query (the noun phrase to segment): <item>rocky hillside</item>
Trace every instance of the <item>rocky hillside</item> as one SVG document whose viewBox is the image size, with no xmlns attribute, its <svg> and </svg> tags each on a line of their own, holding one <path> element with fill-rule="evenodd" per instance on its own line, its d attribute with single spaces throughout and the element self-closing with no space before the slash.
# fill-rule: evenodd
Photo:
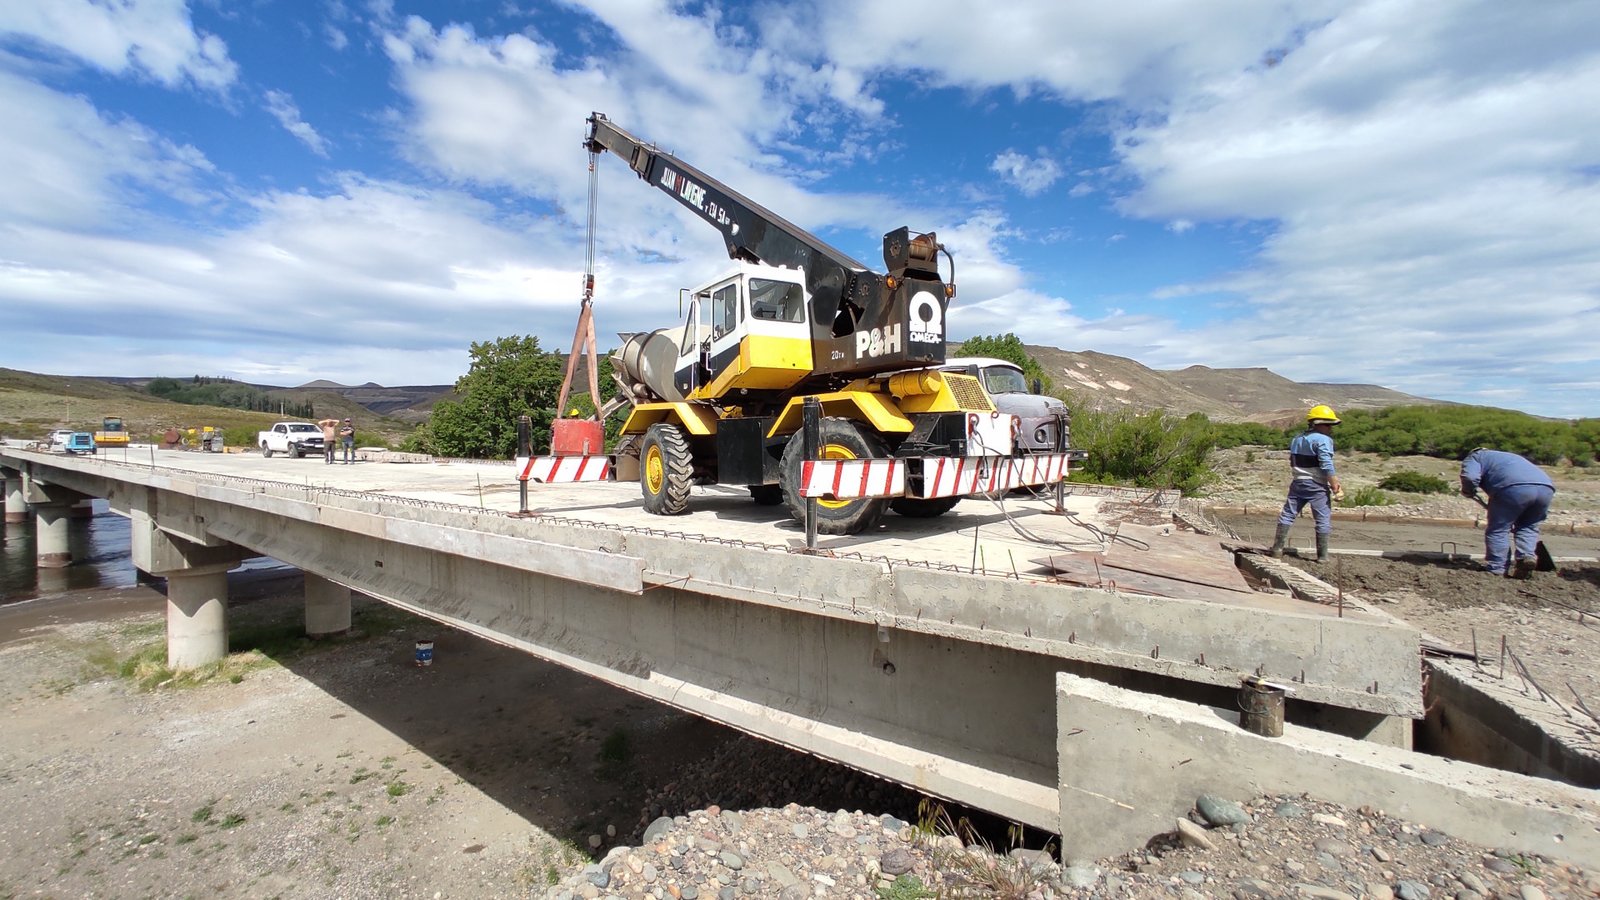
<svg viewBox="0 0 1600 900">
<path fill-rule="evenodd" d="M 1301 417 L 1307 407 L 1324 402 L 1338 409 L 1370 409 L 1396 405 L 1439 402 L 1373 385 L 1295 382 L 1264 368 L 1215 369 L 1197 365 L 1180 370 L 1154 370 L 1128 358 L 1090 351 L 1066 351 L 1047 346 L 1026 345 L 1027 351 L 1050 373 L 1058 390 L 1071 392 L 1079 401 L 1101 409 L 1124 407 L 1139 410 L 1160 408 L 1183 414 L 1202 412 L 1214 419 L 1263 421 L 1275 424 Z"/>
</svg>

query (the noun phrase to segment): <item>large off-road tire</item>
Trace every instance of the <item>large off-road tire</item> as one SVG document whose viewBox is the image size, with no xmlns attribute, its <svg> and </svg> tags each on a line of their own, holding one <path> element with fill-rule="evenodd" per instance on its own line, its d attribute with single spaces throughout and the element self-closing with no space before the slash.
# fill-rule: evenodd
<svg viewBox="0 0 1600 900">
<path fill-rule="evenodd" d="M 647 430 L 641 448 L 640 482 L 646 511 L 658 515 L 679 515 L 686 511 L 692 487 L 693 463 L 690 449 L 681 429 L 677 426 L 658 422 Z"/>
<path fill-rule="evenodd" d="M 749 485 L 748 488 L 754 504 L 764 506 L 774 506 L 785 502 L 782 485 Z"/>
<path fill-rule="evenodd" d="M 958 496 L 937 498 L 916 498 L 904 497 L 892 499 L 889 503 L 889 508 L 901 516 L 913 518 L 931 518 L 938 517 L 956 506 L 962 498 Z"/>
<path fill-rule="evenodd" d="M 831 417 L 821 419 L 818 457 L 822 460 L 887 458 L 887 447 L 879 437 L 852 420 Z M 879 498 L 849 500 L 819 500 L 817 504 L 818 533 L 838 535 L 856 534 L 873 526 L 881 517 L 887 505 L 887 500 Z M 780 463 L 781 483 L 785 503 L 791 515 L 799 522 L 804 522 L 806 500 L 798 493 L 803 473 L 804 453 L 802 437 L 797 433 L 787 443 Z"/>
<path fill-rule="evenodd" d="M 260 446 L 261 451 L 263 458 L 272 458 L 273 452 L 264 441 Z"/>
</svg>

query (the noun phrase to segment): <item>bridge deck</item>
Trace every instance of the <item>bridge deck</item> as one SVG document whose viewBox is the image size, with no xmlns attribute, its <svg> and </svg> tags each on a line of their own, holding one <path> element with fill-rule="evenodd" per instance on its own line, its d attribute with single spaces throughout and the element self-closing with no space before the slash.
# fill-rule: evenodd
<svg viewBox="0 0 1600 900">
<path fill-rule="evenodd" d="M 939 518 L 914 520 L 889 513 L 873 531 L 853 536 L 819 536 L 818 548 L 828 554 L 1025 581 L 1052 581 L 1048 568 L 1037 561 L 1077 553 L 1101 553 L 1106 547 L 1105 535 L 1121 533 L 1131 538 L 1118 549 L 1172 559 L 1192 555 L 1193 545 L 1163 542 L 1162 530 L 1144 526 L 1170 519 L 1153 501 L 1154 492 L 1106 492 L 1075 486 L 1065 499 L 1066 517 L 1054 513 L 1054 501 L 1015 496 L 998 503 L 981 499 L 967 499 Z M 507 513 L 519 510 L 519 488 L 512 465 L 495 461 L 395 464 L 372 461 L 327 466 L 321 459 L 262 458 L 259 454 L 158 451 L 145 445 L 74 458 L 89 466 L 110 463 L 260 481 L 333 494 L 346 492 Z M 804 530 L 779 506 L 757 506 L 743 489 L 720 486 L 696 487 L 686 516 L 658 517 L 645 512 L 636 483 L 529 484 L 528 505 L 539 518 L 549 521 L 657 532 L 687 541 L 731 543 L 789 551 L 804 547 Z M 1239 594 L 1197 588 L 1186 596 L 1250 607 L 1338 617 L 1338 610 L 1273 593 Z M 1104 587 L 1116 587 L 1120 573 L 1108 567 Z M 1123 569 L 1122 590 L 1140 580 Z M 1217 561 L 1231 558 L 1217 548 Z"/>
</svg>

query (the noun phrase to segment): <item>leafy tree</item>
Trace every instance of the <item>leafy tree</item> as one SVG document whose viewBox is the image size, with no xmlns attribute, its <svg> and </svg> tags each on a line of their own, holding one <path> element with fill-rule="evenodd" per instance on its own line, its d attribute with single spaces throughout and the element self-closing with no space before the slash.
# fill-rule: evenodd
<svg viewBox="0 0 1600 900">
<path fill-rule="evenodd" d="M 438 402 L 428 422 L 407 439 L 404 449 L 444 456 L 474 458 L 509 458 L 516 455 L 517 421 L 522 414 L 532 417 L 532 444 L 536 453 L 547 451 L 551 441 L 551 422 L 556 416 L 555 407 L 566 365 L 565 355 L 541 350 L 536 336 L 510 336 L 471 345 L 469 371 L 454 384 L 459 399 Z M 614 390 L 608 359 L 602 359 L 599 369 L 602 404 Z M 569 397 L 568 408 L 586 416 L 594 412 L 585 387 L 582 397 Z M 608 423 L 608 437 L 613 437 L 616 426 Z"/>
<path fill-rule="evenodd" d="M 1038 380 L 1042 386 L 1042 392 L 1048 394 L 1054 390 L 1053 381 L 1043 368 L 1026 350 L 1020 339 L 1013 332 L 998 336 L 978 336 L 968 339 L 960 345 L 955 355 L 989 357 L 1012 362 L 1021 368 L 1029 385 Z"/>
</svg>

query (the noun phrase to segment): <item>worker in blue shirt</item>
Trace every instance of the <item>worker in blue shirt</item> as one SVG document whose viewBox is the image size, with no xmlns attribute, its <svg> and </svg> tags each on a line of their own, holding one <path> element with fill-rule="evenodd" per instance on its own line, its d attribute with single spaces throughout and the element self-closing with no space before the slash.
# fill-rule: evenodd
<svg viewBox="0 0 1600 900">
<path fill-rule="evenodd" d="M 1281 559 L 1292 524 L 1306 505 L 1310 504 L 1315 522 L 1317 561 L 1326 563 L 1331 529 L 1331 499 L 1343 493 L 1333 465 L 1334 444 L 1331 437 L 1332 428 L 1341 421 L 1331 407 L 1319 404 L 1311 408 L 1307 413 L 1308 430 L 1291 441 L 1289 449 L 1292 477 L 1287 498 L 1279 518 L 1275 540 L 1269 555 Z"/>
<path fill-rule="evenodd" d="M 1508 452 L 1479 448 L 1470 452 L 1462 461 L 1460 472 L 1461 493 L 1475 500 L 1480 489 L 1489 495 L 1485 536 L 1486 559 L 1485 572 L 1504 575 L 1510 562 L 1509 551 L 1513 535 L 1516 553 L 1515 572 L 1522 577 L 1534 571 L 1541 524 L 1545 521 L 1555 492 L 1553 481 L 1545 471 L 1522 456 Z"/>
</svg>

